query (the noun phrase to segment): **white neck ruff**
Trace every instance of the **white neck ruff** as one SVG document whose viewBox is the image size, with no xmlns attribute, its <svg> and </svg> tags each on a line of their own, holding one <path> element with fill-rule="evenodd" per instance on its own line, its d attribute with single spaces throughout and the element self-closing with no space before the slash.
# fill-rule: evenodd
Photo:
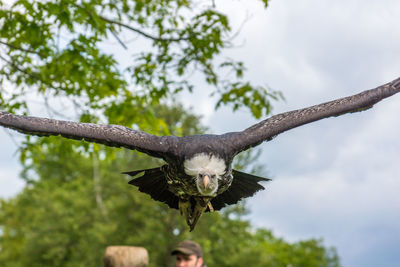
<svg viewBox="0 0 400 267">
<path fill-rule="evenodd" d="M 226 166 L 224 160 L 220 158 L 215 156 L 211 156 L 205 153 L 201 153 L 199 154 L 195 154 L 191 159 L 187 160 L 184 161 L 184 165 L 185 173 L 191 176 L 196 176 L 200 173 L 205 173 L 214 174 L 218 176 L 220 176 L 224 174 L 226 169 Z"/>
</svg>

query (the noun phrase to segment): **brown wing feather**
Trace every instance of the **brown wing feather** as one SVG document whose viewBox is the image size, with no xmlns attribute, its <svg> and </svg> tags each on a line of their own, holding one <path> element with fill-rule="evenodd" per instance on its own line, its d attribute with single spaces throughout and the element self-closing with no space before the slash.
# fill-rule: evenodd
<svg viewBox="0 0 400 267">
<path fill-rule="evenodd" d="M 13 129 L 26 134 L 41 136 L 55 136 L 60 135 L 66 138 L 93 142 L 115 147 L 123 147 L 140 151 L 155 157 L 163 157 L 163 153 L 167 152 L 169 148 L 176 140 L 172 137 L 159 137 L 144 132 L 131 129 L 123 126 L 115 125 L 100 125 L 89 123 L 82 123 L 43 118 L 15 115 L 4 111 L 0 111 L 0 125 L 9 128 Z"/>
<path fill-rule="evenodd" d="M 255 146 L 265 141 L 269 141 L 277 135 L 293 128 L 319 120 L 333 116 L 339 116 L 348 113 L 362 111 L 370 108 L 375 104 L 380 101 L 395 94 L 400 92 L 400 78 L 371 90 L 364 91 L 358 94 L 302 109 L 279 114 L 271 117 L 252 126 L 241 132 L 229 133 L 224 135 L 226 140 L 232 144 L 232 153 L 235 154 Z"/>
</svg>

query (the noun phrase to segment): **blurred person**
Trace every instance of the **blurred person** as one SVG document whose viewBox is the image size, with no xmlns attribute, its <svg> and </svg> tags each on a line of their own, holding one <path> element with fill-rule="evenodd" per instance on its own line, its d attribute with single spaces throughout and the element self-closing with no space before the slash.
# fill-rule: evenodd
<svg viewBox="0 0 400 267">
<path fill-rule="evenodd" d="M 185 240 L 178 244 L 176 248 L 170 254 L 176 256 L 176 267 L 205 267 L 205 264 L 203 259 L 203 255 L 201 247 L 198 243 L 189 240 Z"/>
</svg>

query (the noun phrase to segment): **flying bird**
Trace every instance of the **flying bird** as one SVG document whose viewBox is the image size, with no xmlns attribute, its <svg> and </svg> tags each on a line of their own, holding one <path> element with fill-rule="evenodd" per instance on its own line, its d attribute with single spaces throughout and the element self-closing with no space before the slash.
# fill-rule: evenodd
<svg viewBox="0 0 400 267">
<path fill-rule="evenodd" d="M 98 143 L 114 147 L 121 147 L 142 152 L 154 157 L 163 159 L 165 164 L 157 168 L 133 171 L 124 173 L 136 177 L 128 183 L 138 187 L 140 191 L 148 194 L 155 200 L 166 203 L 170 208 L 179 209 L 192 231 L 203 212 L 208 211 L 218 210 L 227 205 L 235 204 L 241 199 L 252 196 L 258 191 L 264 189 L 260 182 L 270 180 L 232 169 L 232 161 L 237 154 L 271 139 L 283 132 L 299 126 L 332 116 L 338 116 L 352 112 L 362 111 L 372 107 L 376 103 L 399 92 L 400 88 L 400 77 L 374 89 L 364 91 L 358 94 L 302 109 L 287 112 L 275 115 L 252 126 L 240 132 L 232 132 L 219 135 L 205 134 L 179 137 L 173 136 L 157 136 L 118 125 L 104 125 L 74 122 L 43 118 L 16 115 L 0 110 L 0 125 L 26 134 L 42 136 L 60 135 L 66 138 Z"/>
</svg>

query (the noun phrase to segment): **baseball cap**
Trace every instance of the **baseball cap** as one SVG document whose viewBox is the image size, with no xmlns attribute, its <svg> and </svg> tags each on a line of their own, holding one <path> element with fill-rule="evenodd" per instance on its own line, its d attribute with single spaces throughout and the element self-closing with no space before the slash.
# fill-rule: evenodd
<svg viewBox="0 0 400 267">
<path fill-rule="evenodd" d="M 181 253 L 187 255 L 195 255 L 198 257 L 202 257 L 203 253 L 202 254 L 202 250 L 199 244 L 193 241 L 187 240 L 185 240 L 178 244 L 176 248 L 173 251 L 172 249 L 171 255 L 176 255 L 177 253 Z"/>
</svg>

